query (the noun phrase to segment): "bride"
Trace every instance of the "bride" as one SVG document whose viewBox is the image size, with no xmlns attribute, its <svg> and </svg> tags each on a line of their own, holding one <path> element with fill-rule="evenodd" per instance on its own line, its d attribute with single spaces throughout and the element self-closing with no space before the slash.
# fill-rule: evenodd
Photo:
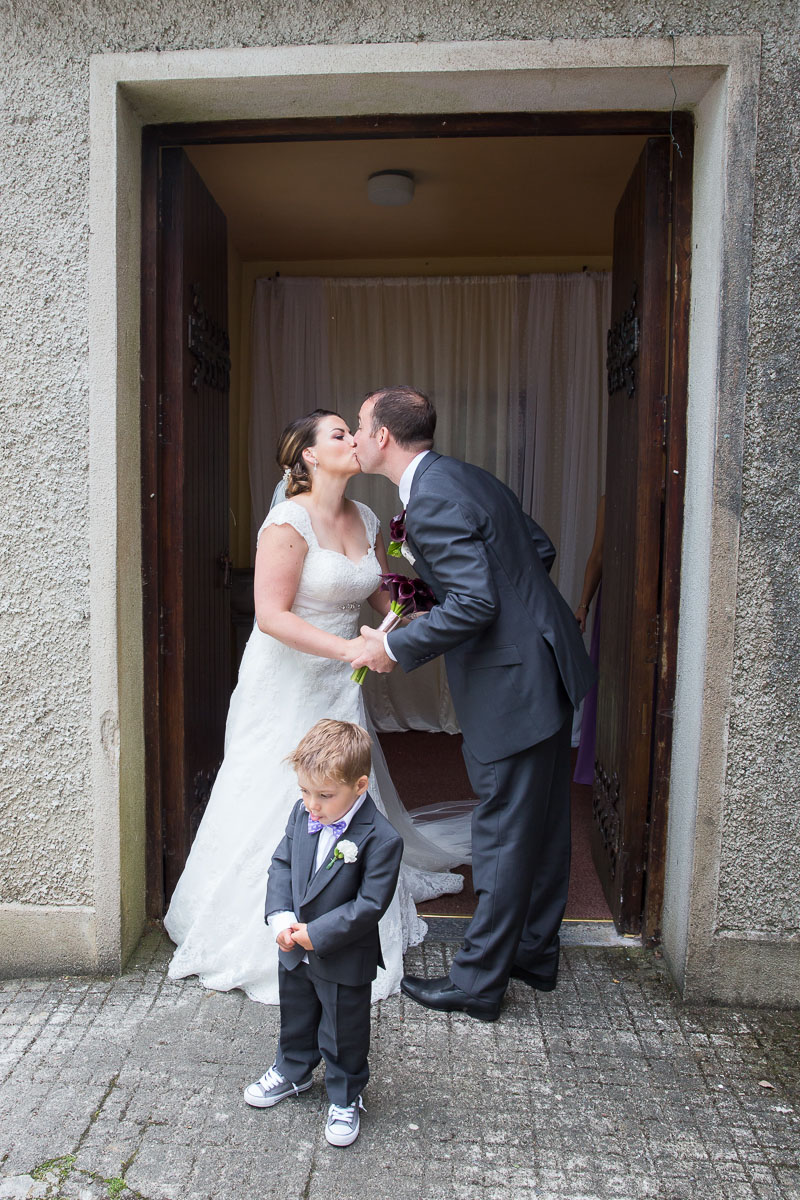
<svg viewBox="0 0 800 1200">
<path fill-rule="evenodd" d="M 277 455 L 289 498 L 273 507 L 259 531 L 254 583 L 256 624 L 246 646 L 227 719 L 224 758 L 193 846 L 163 922 L 176 947 L 168 972 L 174 979 L 197 973 L 205 987 L 225 991 L 239 986 L 255 1001 L 278 1004 L 277 949 L 263 918 L 268 867 L 298 793 L 293 771 L 285 761 L 306 731 L 322 716 L 366 724 L 362 689 L 349 679 L 361 604 L 366 599 L 381 616 L 388 610 L 389 595 L 379 590 L 379 575 L 389 569 L 376 515 L 365 505 L 345 498 L 346 483 L 361 470 L 347 424 L 335 413 L 319 409 L 289 425 L 280 438 Z M 369 793 L 405 840 L 404 862 L 395 898 L 379 926 L 385 966 L 373 985 L 373 1000 L 398 991 L 404 950 L 422 941 L 427 927 L 417 915 L 414 902 L 461 889 L 462 878 L 444 870 L 465 860 L 462 852 L 441 850 L 416 828 L 395 794 L 375 735 Z"/>
</svg>

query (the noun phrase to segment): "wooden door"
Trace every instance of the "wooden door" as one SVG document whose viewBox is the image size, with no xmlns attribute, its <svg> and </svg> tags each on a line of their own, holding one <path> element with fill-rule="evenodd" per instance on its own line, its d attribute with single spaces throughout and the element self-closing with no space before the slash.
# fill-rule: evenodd
<svg viewBox="0 0 800 1200">
<path fill-rule="evenodd" d="M 659 610 L 665 463 L 665 444 L 670 303 L 670 146 L 666 137 L 648 140 L 615 213 L 611 327 L 608 337 L 609 408 L 599 676 L 592 833 L 593 858 L 618 930 L 633 933 L 641 929 L 649 820 L 655 697 L 659 642 Z"/>
<path fill-rule="evenodd" d="M 160 781 L 165 897 L 167 904 L 184 865 L 222 757 L 231 672 L 229 521 L 229 342 L 227 328 L 227 237 L 225 217 L 180 148 L 162 151 L 160 179 L 160 387 L 158 399 L 158 528 Z"/>
</svg>

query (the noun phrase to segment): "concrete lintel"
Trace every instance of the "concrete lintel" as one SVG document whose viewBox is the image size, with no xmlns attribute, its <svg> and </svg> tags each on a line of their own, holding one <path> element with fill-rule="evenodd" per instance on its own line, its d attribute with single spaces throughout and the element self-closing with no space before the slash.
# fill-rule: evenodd
<svg viewBox="0 0 800 1200">
<path fill-rule="evenodd" d="M 696 105 L 722 70 L 738 69 L 744 59 L 759 51 L 759 37 L 726 37 L 628 38 L 568 39 L 498 42 L 272 47 L 93 56 L 91 67 L 96 86 L 119 86 L 143 123 L 158 123 L 361 114 L 443 112 L 662 110 L 673 106 L 672 73 L 681 109 Z"/>
</svg>

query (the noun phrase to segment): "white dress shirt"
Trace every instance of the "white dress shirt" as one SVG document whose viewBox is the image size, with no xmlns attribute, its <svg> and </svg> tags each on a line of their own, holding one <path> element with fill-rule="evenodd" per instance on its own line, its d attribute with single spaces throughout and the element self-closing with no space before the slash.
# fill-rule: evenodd
<svg viewBox="0 0 800 1200">
<path fill-rule="evenodd" d="M 402 475 L 398 484 L 399 495 L 404 508 L 408 506 L 413 479 L 419 464 L 430 451 L 424 450 L 414 457 L 407 466 Z"/>
<path fill-rule="evenodd" d="M 404 509 L 407 507 L 410 497 L 411 488 L 414 476 L 419 465 L 424 458 L 431 451 L 425 450 L 415 456 L 407 466 L 402 475 L 398 484 L 399 495 Z M 388 635 L 384 634 L 384 645 L 386 653 L 393 662 L 397 661 L 388 644 Z"/>
<path fill-rule="evenodd" d="M 331 828 L 326 826 L 321 829 L 317 835 L 317 843 L 315 863 L 315 872 L 319 870 L 329 856 L 337 839 Z M 268 916 L 267 921 L 270 929 L 276 938 L 282 931 L 298 921 L 296 914 L 292 911 L 275 911 Z M 345 828 L 340 837 L 345 835 L 353 818 L 365 801 L 367 794 L 366 790 L 356 801 L 346 814 L 338 819 L 345 821 Z M 303 961 L 308 961 L 307 955 Z"/>
</svg>

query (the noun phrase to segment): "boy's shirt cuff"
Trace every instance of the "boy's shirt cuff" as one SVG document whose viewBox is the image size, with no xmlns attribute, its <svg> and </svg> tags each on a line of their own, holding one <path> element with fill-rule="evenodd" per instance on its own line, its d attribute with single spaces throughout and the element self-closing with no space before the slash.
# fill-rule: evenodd
<svg viewBox="0 0 800 1200">
<path fill-rule="evenodd" d="M 297 917 L 293 911 L 286 910 L 284 911 L 277 911 L 269 914 L 267 918 L 267 923 L 276 940 L 280 933 L 291 925 L 297 923 Z"/>
</svg>

